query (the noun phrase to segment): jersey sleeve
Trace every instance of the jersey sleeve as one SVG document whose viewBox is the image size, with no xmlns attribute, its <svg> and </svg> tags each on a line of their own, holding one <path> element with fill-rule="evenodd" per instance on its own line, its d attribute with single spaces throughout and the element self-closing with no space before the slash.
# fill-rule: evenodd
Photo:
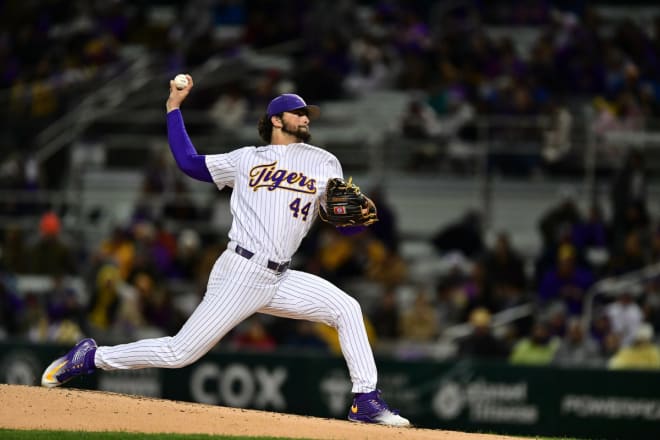
<svg viewBox="0 0 660 440">
<path fill-rule="evenodd" d="M 327 163 L 327 174 L 329 178 L 339 177 L 343 179 L 343 172 L 341 164 L 337 158 L 333 154 L 330 158 Z"/>
<path fill-rule="evenodd" d="M 212 179 L 206 166 L 204 156 L 198 154 L 187 133 L 182 115 L 179 109 L 167 113 L 167 120 L 168 142 L 172 153 L 179 168 L 186 174 L 191 177 L 202 181 L 211 182 Z"/>
<path fill-rule="evenodd" d="M 236 175 L 237 165 L 242 154 L 242 149 L 238 149 L 228 153 L 209 155 L 205 155 L 206 165 L 217 188 L 222 190 L 226 185 L 233 188 Z"/>
</svg>

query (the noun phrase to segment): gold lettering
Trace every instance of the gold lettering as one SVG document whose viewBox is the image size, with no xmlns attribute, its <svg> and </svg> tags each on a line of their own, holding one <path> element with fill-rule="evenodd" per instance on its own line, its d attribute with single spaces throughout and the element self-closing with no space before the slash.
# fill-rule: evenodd
<svg viewBox="0 0 660 440">
<path fill-rule="evenodd" d="M 310 194 L 315 194 L 317 189 L 316 186 L 316 180 L 307 178 L 304 174 L 297 172 L 291 172 L 285 169 L 277 169 L 277 160 L 273 163 L 258 165 L 250 169 L 249 174 L 249 186 L 255 191 L 260 188 L 266 188 L 270 191 L 278 189 Z"/>
<path fill-rule="evenodd" d="M 287 174 L 287 170 L 282 169 L 278 169 L 278 170 L 274 172 L 271 179 L 273 182 L 269 189 L 271 191 L 279 187 L 280 187 L 281 182 L 283 181 Z"/>
<path fill-rule="evenodd" d="M 261 186 L 260 183 L 269 179 L 264 177 L 268 169 L 269 168 L 273 169 L 277 165 L 277 161 L 269 164 L 259 165 L 252 168 L 249 173 L 249 177 L 251 177 L 249 182 L 249 186 L 254 188 L 254 190 Z"/>
</svg>

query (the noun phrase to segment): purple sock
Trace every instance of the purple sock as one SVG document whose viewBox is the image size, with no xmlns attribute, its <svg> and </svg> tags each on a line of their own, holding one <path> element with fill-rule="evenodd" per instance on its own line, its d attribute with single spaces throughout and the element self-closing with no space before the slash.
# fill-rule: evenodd
<svg viewBox="0 0 660 440">
<path fill-rule="evenodd" d="M 86 374 L 88 374 L 93 373 L 97 368 L 95 364 L 94 357 L 95 359 L 96 348 L 91 348 L 85 355 L 83 363 Z"/>
</svg>

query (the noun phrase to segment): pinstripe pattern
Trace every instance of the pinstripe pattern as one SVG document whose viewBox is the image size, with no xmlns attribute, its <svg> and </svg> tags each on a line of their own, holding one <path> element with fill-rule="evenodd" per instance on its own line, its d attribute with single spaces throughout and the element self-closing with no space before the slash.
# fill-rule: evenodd
<svg viewBox="0 0 660 440">
<path fill-rule="evenodd" d="M 232 192 L 230 203 L 233 221 L 229 234 L 230 240 L 255 253 L 267 255 L 268 259 L 278 262 L 290 260 L 309 230 L 318 211 L 318 198 L 324 191 L 327 180 L 331 177 L 343 177 L 342 170 L 337 158 L 325 150 L 306 144 L 293 144 L 289 145 L 272 145 L 261 147 L 244 147 L 225 154 L 206 156 L 206 162 L 215 183 L 221 189 L 228 185 L 241 190 Z M 250 170 L 265 164 L 275 164 L 273 168 L 303 175 L 309 180 L 315 180 L 315 191 L 311 193 L 297 192 L 280 188 L 273 190 L 263 187 L 254 188 L 250 186 Z M 300 208 L 310 203 L 311 208 L 306 220 L 301 220 L 302 214 L 295 218 L 289 204 L 296 198 L 300 198 Z M 299 185 L 289 184 L 288 186 L 300 189 Z"/>
<path fill-rule="evenodd" d="M 315 275 L 295 270 L 288 270 L 285 275 L 276 293 L 268 305 L 259 310 L 260 312 L 286 318 L 301 319 L 324 323 L 337 329 L 342 351 L 348 367 L 353 387 L 352 392 L 357 393 L 369 392 L 376 388 L 377 374 L 375 363 L 363 322 L 363 317 L 360 305 L 356 300 L 329 282 Z"/>
<path fill-rule="evenodd" d="M 218 258 L 209 277 L 206 294 L 194 312 L 175 336 L 145 340 L 110 347 L 102 346 L 97 349 L 95 360 L 97 367 L 107 370 L 155 367 L 166 368 L 179 368 L 195 362 L 215 345 L 234 327 L 255 312 L 325 323 L 337 329 L 343 354 L 346 360 L 355 393 L 369 392 L 376 388 L 377 374 L 374 359 L 367 337 L 360 306 L 357 301 L 329 282 L 314 275 L 291 269 L 281 275 L 265 267 L 268 261 L 282 262 L 289 261 L 316 218 L 329 177 L 342 177 L 341 167 L 335 156 L 324 150 L 307 144 L 291 144 L 240 148 L 229 153 L 206 156 L 206 165 L 218 188 L 233 187 L 230 205 L 233 218 L 228 249 Z M 249 260 L 233 252 L 237 244 L 255 255 Z"/>
<path fill-rule="evenodd" d="M 96 366 L 103 369 L 134 369 L 150 367 L 171 368 L 178 368 L 191 364 L 211 349 L 232 328 L 269 302 L 277 287 L 277 275 L 273 272 L 249 261 L 227 249 L 220 257 L 213 268 L 204 298 L 193 313 L 175 336 L 145 340 L 109 347 L 98 347 L 95 359 Z"/>
</svg>

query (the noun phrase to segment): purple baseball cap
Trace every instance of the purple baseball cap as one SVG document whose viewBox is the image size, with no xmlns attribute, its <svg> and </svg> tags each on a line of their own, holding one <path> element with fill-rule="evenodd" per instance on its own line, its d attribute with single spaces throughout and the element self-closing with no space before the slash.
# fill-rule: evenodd
<svg viewBox="0 0 660 440">
<path fill-rule="evenodd" d="M 304 108 L 307 110 L 309 119 L 316 119 L 320 114 L 320 108 L 315 105 L 307 105 L 303 99 L 298 94 L 282 94 L 273 99 L 269 104 L 267 108 L 267 115 L 270 117 L 285 112 Z"/>
</svg>

